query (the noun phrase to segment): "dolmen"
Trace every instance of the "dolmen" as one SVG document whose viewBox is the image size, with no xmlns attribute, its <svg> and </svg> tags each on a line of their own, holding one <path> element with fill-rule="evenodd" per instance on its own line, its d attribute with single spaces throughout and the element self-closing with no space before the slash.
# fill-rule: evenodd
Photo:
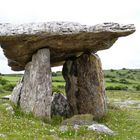
<svg viewBox="0 0 140 140">
<path fill-rule="evenodd" d="M 120 36 L 121 37 L 127 36 L 135 32 L 135 28 L 133 24 L 125 25 L 121 25 L 117 23 L 106 23 L 100 24 L 93 26 L 82 25 L 78 23 L 68 22 L 49 22 L 45 23 L 33 23 L 17 25 L 7 23 L 3 24 L 4 23 L 0 24 L 0 43 L 5 55 L 8 60 L 8 64 L 12 70 L 16 71 L 20 71 L 24 70 L 24 76 L 14 89 L 10 100 L 20 107 L 23 111 L 28 112 L 32 112 L 36 117 L 41 117 L 51 118 L 52 114 L 52 109 L 56 110 L 62 106 L 64 110 L 68 111 L 67 116 L 71 115 L 82 114 L 93 114 L 94 117 L 98 119 L 104 116 L 107 110 L 105 90 L 104 83 L 104 79 L 102 70 L 101 61 L 99 57 L 96 53 L 101 50 L 109 49 L 117 40 Z M 51 67 L 59 66 L 63 65 L 62 73 L 64 78 L 66 82 L 65 91 L 66 89 L 66 98 L 56 94 L 55 97 L 52 93 Z M 56 107 L 52 99 L 55 99 L 57 103 Z M 57 98 L 58 100 L 61 98 L 60 102 L 57 102 Z M 54 105 L 52 108 L 52 104 Z"/>
</svg>

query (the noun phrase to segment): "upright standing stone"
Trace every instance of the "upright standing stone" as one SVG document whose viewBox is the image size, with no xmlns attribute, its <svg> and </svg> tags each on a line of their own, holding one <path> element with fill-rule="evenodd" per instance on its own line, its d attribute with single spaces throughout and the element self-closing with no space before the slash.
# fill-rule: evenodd
<svg viewBox="0 0 140 140">
<path fill-rule="evenodd" d="M 99 58 L 96 54 L 84 54 L 80 56 L 81 57 L 71 59 L 71 60 L 66 61 L 63 67 L 63 75 L 66 81 L 66 93 L 68 100 L 68 101 L 73 112 L 73 114 L 93 114 L 95 118 L 100 118 L 105 114 L 106 110 L 106 105 L 105 92 L 103 76 L 101 65 L 101 62 Z"/>
<path fill-rule="evenodd" d="M 50 53 L 49 49 L 45 49 L 39 49 L 37 53 L 33 55 L 32 60 L 32 61 L 27 64 L 25 68 L 25 72 L 23 81 L 23 85 L 21 91 L 20 101 L 20 105 L 23 110 L 27 112 L 34 112 L 32 113 L 36 115 L 34 116 L 43 117 L 50 117 L 51 115 L 51 102 L 52 98 L 51 79 L 50 57 Z"/>
</svg>

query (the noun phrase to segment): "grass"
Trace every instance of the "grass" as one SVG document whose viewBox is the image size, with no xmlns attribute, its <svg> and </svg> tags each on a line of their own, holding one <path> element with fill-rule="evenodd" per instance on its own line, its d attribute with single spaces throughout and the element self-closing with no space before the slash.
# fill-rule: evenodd
<svg viewBox="0 0 140 140">
<path fill-rule="evenodd" d="M 60 76 L 53 76 L 52 79 L 53 82 L 65 82 L 65 81 L 62 75 L 58 75 Z"/>
<path fill-rule="evenodd" d="M 3 106 L 2 105 L 0 109 L 4 111 L 1 111 L 0 114 L 0 123 L 1 121 L 0 133 L 6 134 L 7 139 L 12 139 L 16 138 L 17 139 L 33 139 L 35 138 L 42 139 L 46 138 L 48 134 L 50 135 L 50 132 L 45 130 L 50 130 L 54 128 L 49 124 L 44 123 L 41 121 L 29 115 L 25 115 L 25 114 L 19 112 L 14 115 L 13 115 L 9 113 L 4 110 Z"/>
<path fill-rule="evenodd" d="M 105 84 L 106 89 L 113 90 L 123 90 L 136 91 L 136 90 L 140 91 L 140 70 L 138 69 L 133 70 L 123 68 L 125 69 L 117 70 L 112 70 L 114 69 L 108 70 L 104 70 Z M 58 85 L 59 86 L 63 86 L 65 85 L 65 81 L 63 77 L 61 72 L 53 72 L 52 75 L 53 75 L 52 78 L 53 87 L 56 89 L 57 88 L 59 89 Z M 5 75 L 1 77 L 5 79 L 9 81 L 11 82 L 9 83 L 15 84 L 20 79 L 22 75 L 14 74 L 8 74 L 10 75 Z M 61 90 L 64 91 L 64 90 L 65 89 Z"/>
<path fill-rule="evenodd" d="M 10 83 L 15 84 L 21 79 L 21 75 L 6 75 L 1 77 L 4 78 L 4 79 L 9 81 Z"/>
<path fill-rule="evenodd" d="M 139 128 L 140 124 L 139 120 L 140 118 L 140 110 L 132 109 L 123 109 L 117 108 L 119 109 L 113 108 L 111 109 L 109 109 L 108 112 L 107 116 L 103 118 L 100 122 L 101 123 L 103 123 L 110 127 L 111 129 L 115 131 L 116 135 L 117 136 L 114 136 L 113 140 L 139 140 L 140 136 L 140 126 Z"/>
<path fill-rule="evenodd" d="M 78 130 L 74 130 L 73 128 L 69 128 L 67 132 L 61 132 L 59 128 L 60 121 L 64 119 L 60 117 L 54 117 L 51 122 L 46 123 L 39 119 L 34 117 L 32 114 L 26 114 L 22 112 L 18 109 L 16 107 L 15 111 L 15 115 L 10 113 L 12 112 L 6 111 L 6 104 L 10 102 L 4 101 L 0 101 L 0 133 L 4 134 L 6 135 L 6 139 L 10 140 L 11 139 L 22 139 L 26 140 L 31 139 L 37 139 L 58 140 L 63 139 L 90 140 L 88 139 L 95 140 L 139 140 L 140 136 L 140 120 L 139 122 L 140 116 L 140 110 L 136 109 L 129 109 L 119 108 L 115 107 L 110 103 L 108 107 L 108 112 L 105 117 L 102 118 L 99 122 L 106 125 L 114 131 L 116 135 L 115 136 L 111 136 L 103 134 L 99 134 L 92 131 L 86 130 L 84 126 Z M 128 97 L 134 99 L 140 100 L 140 92 L 138 96 L 135 94 L 137 93 L 123 92 L 122 95 L 123 98 L 127 99 Z M 113 92 L 113 96 L 109 91 L 107 94 L 108 98 L 120 98 L 121 92 Z M 1 136 L 0 139 L 2 139 Z"/>
<path fill-rule="evenodd" d="M 43 121 L 35 117 L 31 114 L 22 113 L 20 109 L 14 107 L 15 113 L 14 115 L 10 111 L 6 110 L 8 104 L 11 104 L 7 101 L 0 100 L 0 134 L 5 134 L 7 137 L 0 137 L 0 140 L 3 139 L 11 140 L 16 139 L 31 140 L 38 139 L 43 140 L 41 139 L 54 140 L 68 139 L 79 140 L 140 140 L 140 109 L 124 108 L 117 107 L 113 105 L 113 101 L 116 99 L 120 101 L 131 100 L 140 100 L 140 91 L 134 87 L 140 85 L 140 70 L 133 70 L 124 69 L 120 70 L 108 70 L 104 71 L 105 79 L 106 83 L 106 87 L 111 86 L 126 86 L 129 88 L 126 90 L 107 90 L 108 104 L 108 112 L 99 122 L 106 125 L 115 132 L 115 136 L 110 136 L 105 134 L 101 134 L 90 131 L 83 127 L 77 130 L 70 127 L 67 131 L 63 132 L 59 129 L 60 124 L 63 119 L 62 117 L 53 117 L 51 121 Z M 64 87 L 65 83 L 63 78 L 60 72 L 58 73 L 53 73 L 56 75 L 52 77 L 54 91 L 63 92 L 65 95 Z M 14 84 L 21 78 L 21 75 L 6 75 L 1 78 L 3 78 Z M 7 95 L 12 92 L 3 89 L 3 85 L 0 85 L 0 97 Z M 132 107 L 138 104 L 131 104 Z M 124 78 L 126 80 L 120 80 Z"/>
<path fill-rule="evenodd" d="M 136 90 L 136 87 L 139 86 L 140 86 L 140 70 L 138 69 L 134 70 L 128 69 L 124 69 L 120 70 L 105 70 L 104 72 L 105 80 L 105 84 L 106 88 L 112 86 L 112 87 L 121 86 L 126 86 L 129 88 L 126 90 Z M 139 87 L 138 89 L 140 89 Z"/>
</svg>

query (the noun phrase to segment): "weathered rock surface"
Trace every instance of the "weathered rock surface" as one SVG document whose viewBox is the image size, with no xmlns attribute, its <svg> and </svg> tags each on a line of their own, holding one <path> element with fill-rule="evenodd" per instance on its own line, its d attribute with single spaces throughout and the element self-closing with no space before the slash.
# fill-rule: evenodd
<svg viewBox="0 0 140 140">
<path fill-rule="evenodd" d="M 23 85 L 21 89 L 20 98 L 19 102 L 22 109 L 27 112 L 34 112 L 32 113 L 39 117 L 50 117 L 51 115 L 51 103 L 52 97 L 51 82 L 51 78 L 50 59 L 50 53 L 48 49 L 42 49 L 37 52 L 37 53 L 33 55 L 32 60 L 32 61 L 27 64 L 25 68 L 25 72 L 23 81 Z"/>
<path fill-rule="evenodd" d="M 91 114 L 81 114 L 79 115 L 75 115 L 70 118 L 66 119 L 62 121 L 61 125 L 73 125 L 71 126 L 80 125 L 92 125 L 93 124 L 93 120 L 94 116 Z"/>
<path fill-rule="evenodd" d="M 23 76 L 22 78 L 17 84 L 14 88 L 11 95 L 10 100 L 17 105 L 19 105 L 20 98 L 22 86 L 23 86 Z"/>
<path fill-rule="evenodd" d="M 88 126 L 86 125 L 76 125 L 78 124 L 73 125 L 73 129 L 80 129 L 80 127 L 84 126 L 88 127 L 85 129 L 89 130 L 96 131 L 94 132 L 107 134 L 112 136 L 116 135 L 115 134 L 111 129 L 106 126 L 102 124 L 99 124 L 95 122 L 96 123 L 92 123 L 94 124 Z M 63 132 L 69 131 L 69 126 L 67 125 L 63 125 L 59 127 L 60 131 Z"/>
<path fill-rule="evenodd" d="M 52 101 L 51 108 L 51 114 L 52 116 L 57 115 L 63 116 L 66 117 L 70 117 L 71 115 L 71 111 L 67 100 L 65 96 L 59 93 L 53 93 Z"/>
<path fill-rule="evenodd" d="M 71 60 L 66 61 L 63 67 L 63 75 L 66 82 L 66 93 L 68 101 L 72 110 L 73 114 L 93 114 L 95 118 L 100 118 L 105 114 L 106 110 L 106 103 L 105 92 L 103 76 L 100 59 L 99 58 L 96 54 L 84 54 L 80 56 L 81 57 L 71 59 Z"/>
<path fill-rule="evenodd" d="M 133 100 L 129 99 L 124 101 L 122 101 L 118 99 L 114 100 L 116 99 L 113 99 L 112 103 L 114 106 L 115 107 L 123 108 L 136 109 L 140 109 L 140 100 Z"/>
<path fill-rule="evenodd" d="M 11 95 L 5 95 L 7 96 L 0 97 L 0 99 L 5 100 L 9 100 L 11 97 Z"/>
<path fill-rule="evenodd" d="M 6 137 L 6 135 L 2 133 L 0 133 L 0 137 Z"/>
<path fill-rule="evenodd" d="M 96 52 L 99 50 L 109 49 L 118 38 L 119 37 L 126 36 L 133 33 L 135 29 L 134 25 L 130 24 L 131 25 L 120 25 L 116 23 L 105 23 L 92 26 L 81 25 L 77 23 L 67 22 L 49 22 L 47 23 L 40 23 L 36 24 L 34 23 L 17 25 L 7 24 L 0 24 L 0 44 L 4 51 L 4 53 L 8 59 L 8 63 L 11 67 L 12 69 L 17 71 L 24 70 L 27 63 L 31 61 L 32 57 L 33 54 L 38 50 L 42 48 L 48 48 L 50 49 L 51 61 L 51 66 L 55 66 L 62 65 L 66 59 L 67 60 L 70 57 L 77 56 L 83 52 Z"/>
<path fill-rule="evenodd" d="M 110 135 L 114 135 L 114 132 L 106 126 L 102 124 L 94 123 L 92 125 L 88 126 L 88 130 L 92 130 L 100 133 L 104 133 Z"/>
<path fill-rule="evenodd" d="M 80 115 L 76 115 L 70 118 L 63 121 L 62 122 L 60 128 L 59 128 L 61 132 L 69 131 L 69 126 L 71 126 L 75 129 L 79 129 L 82 126 L 84 126 L 88 129 L 86 130 L 91 130 L 95 131 L 99 133 L 104 133 L 110 135 L 114 135 L 114 132 L 106 126 L 104 124 L 100 124 L 94 121 L 93 122 L 93 118 L 94 116 L 90 114 L 84 114 Z"/>
</svg>

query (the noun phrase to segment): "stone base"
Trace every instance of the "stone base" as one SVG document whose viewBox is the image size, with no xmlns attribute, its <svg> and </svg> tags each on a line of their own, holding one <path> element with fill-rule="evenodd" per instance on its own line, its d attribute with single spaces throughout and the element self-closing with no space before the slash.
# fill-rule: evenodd
<svg viewBox="0 0 140 140">
<path fill-rule="evenodd" d="M 68 101 L 70 105 L 72 111 L 74 115 L 77 114 L 93 114 L 95 118 L 100 118 L 105 114 L 106 110 L 106 101 L 104 84 L 103 75 L 101 66 L 101 62 L 98 56 L 94 54 L 84 54 L 77 58 L 73 58 L 70 60 L 66 61 L 63 67 L 63 75 L 66 82 L 66 93 Z"/>
</svg>

